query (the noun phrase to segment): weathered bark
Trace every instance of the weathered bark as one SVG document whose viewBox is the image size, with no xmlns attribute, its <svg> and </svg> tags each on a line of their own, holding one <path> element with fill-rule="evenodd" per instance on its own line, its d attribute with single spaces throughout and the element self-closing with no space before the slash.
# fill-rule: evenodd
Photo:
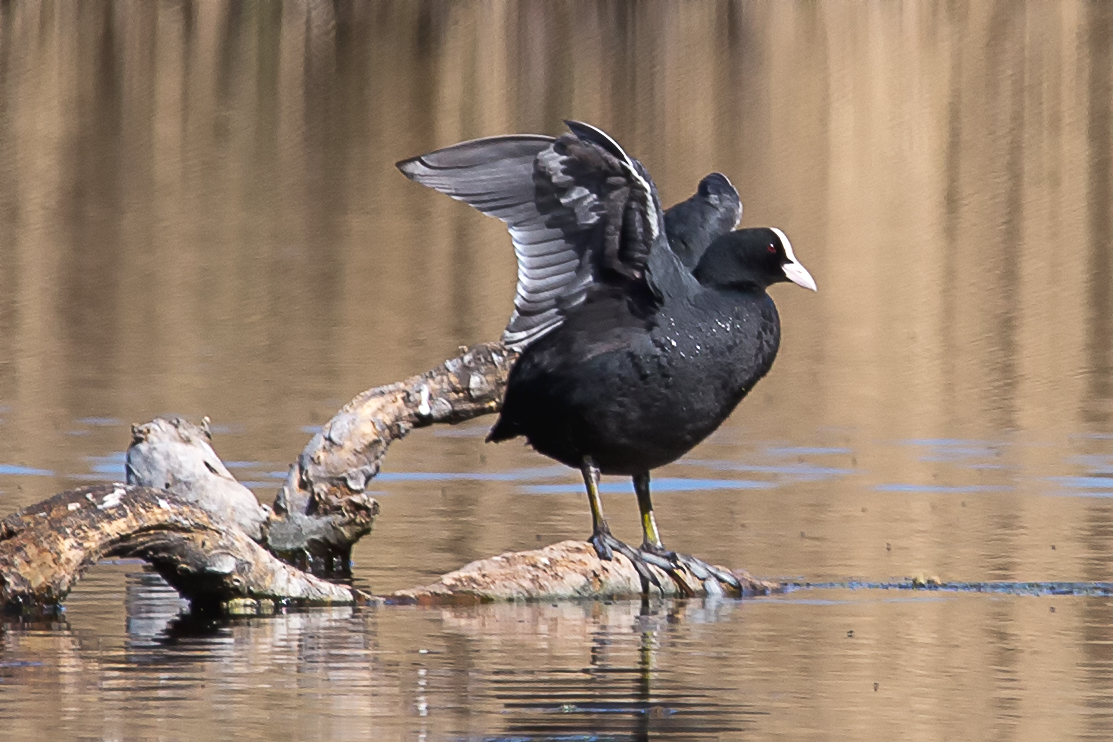
<svg viewBox="0 0 1113 742">
<path fill-rule="evenodd" d="M 254 494 L 234 478 L 210 445 L 211 437 L 206 417 L 200 427 L 183 420 L 158 418 L 145 424 L 132 426 L 132 440 L 126 454 L 125 466 L 127 483 L 166 490 L 218 517 L 236 524 L 255 541 L 264 542 L 271 510 L 259 503 Z"/>
<path fill-rule="evenodd" d="M 413 429 L 437 423 L 456 423 L 499 410 L 509 372 L 518 354 L 500 343 L 483 343 L 464 350 L 460 356 L 446 361 L 436 368 L 398 383 L 379 387 L 363 392 L 346 405 L 314 436 L 293 465 L 274 505 L 276 513 L 299 512 L 310 514 L 326 514 L 343 509 L 347 497 L 365 491 L 370 481 L 379 471 L 382 459 L 391 442 L 403 438 Z"/>
<path fill-rule="evenodd" d="M 259 503 L 251 491 L 235 480 L 211 447 L 207 419 L 201 427 L 179 419 L 157 419 L 146 424 L 132 426 L 133 439 L 126 456 L 127 483 L 164 489 L 192 502 L 217 518 L 234 522 L 249 536 L 285 560 L 304 569 L 326 574 L 347 573 L 351 546 L 372 529 L 379 505 L 364 493 L 351 493 L 336 502 L 334 508 L 327 513 L 315 515 L 299 511 L 276 513 Z"/>
<path fill-rule="evenodd" d="M 627 598 L 641 595 L 640 576 L 626 557 L 616 553 L 612 561 L 601 561 L 590 544 L 579 541 L 564 541 L 539 550 L 508 553 L 471 563 L 458 570 L 446 574 L 433 584 L 395 592 L 386 598 L 390 602 L 429 604 L 598 598 Z M 730 595 L 734 597 L 769 594 L 780 589 L 778 584 L 759 580 L 744 572 L 732 572 L 742 585 L 741 594 L 713 580 L 702 582 L 688 571 L 680 573 L 691 595 Z M 679 598 L 683 591 L 663 570 L 650 566 L 662 588 L 651 587 L 651 594 Z"/>
<path fill-rule="evenodd" d="M 148 562 L 185 597 L 197 604 L 229 603 L 236 600 L 265 601 L 304 604 L 363 602 L 367 596 L 351 588 L 324 581 L 283 563 L 253 541 L 239 526 L 228 519 L 221 519 L 177 495 L 164 490 L 108 483 L 66 492 L 6 517 L 0 524 L 0 603 L 6 610 L 50 607 L 61 603 L 87 567 L 106 557 L 136 557 Z"/>
</svg>

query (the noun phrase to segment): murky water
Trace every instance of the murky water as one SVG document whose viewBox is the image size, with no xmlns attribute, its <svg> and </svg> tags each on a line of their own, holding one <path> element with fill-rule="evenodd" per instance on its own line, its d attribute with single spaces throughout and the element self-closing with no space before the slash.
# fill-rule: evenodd
<svg viewBox="0 0 1113 742">
<path fill-rule="evenodd" d="M 430 368 L 465 344 L 496 338 L 511 306 L 515 267 L 501 227 L 402 178 L 394 160 L 474 136 L 521 131 L 558 133 L 566 116 L 600 124 L 649 166 L 668 204 L 686 197 L 707 171 L 725 171 L 743 194 L 746 225 L 780 225 L 820 285 L 819 294 L 777 287 L 785 340 L 773 372 L 712 439 L 655 477 L 659 520 L 669 546 L 770 577 L 828 587 L 739 602 L 658 604 L 643 612 L 637 603 L 337 610 L 213 623 L 187 617 L 175 594 L 133 562 L 99 565 L 79 587 L 58 623 L 0 628 L 0 724 L 7 739 L 995 739 L 1106 739 L 1113 735 L 1113 602 L 1099 594 L 1058 594 L 1053 584 L 1113 581 L 1113 10 L 1105 2 L 731 3 L 197 3 L 185 2 L 0 2 L 0 514 L 89 481 L 120 479 L 129 424 L 168 414 L 213 417 L 218 453 L 266 501 L 312 430 L 359 390 Z M 383 515 L 355 556 L 358 581 L 380 593 L 420 583 L 475 558 L 587 535 L 590 521 L 577 476 L 516 444 L 484 445 L 486 419 L 460 427 L 419 431 L 392 450 L 376 488 Z M 848 588 L 912 578 L 1039 584 L 1002 594 Z M 604 497 L 618 535 L 637 538 L 636 505 L 617 479 Z"/>
</svg>

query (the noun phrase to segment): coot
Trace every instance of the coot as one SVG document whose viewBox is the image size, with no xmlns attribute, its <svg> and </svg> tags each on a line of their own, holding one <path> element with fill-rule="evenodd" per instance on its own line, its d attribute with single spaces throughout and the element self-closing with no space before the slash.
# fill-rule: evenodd
<svg viewBox="0 0 1113 742">
<path fill-rule="evenodd" d="M 537 451 L 583 472 L 593 518 L 592 543 L 601 559 L 611 559 L 613 549 L 628 556 L 638 569 L 646 589 L 653 578 L 645 563 L 660 565 L 672 574 L 681 563 L 698 572 L 710 571 L 709 565 L 665 550 L 655 522 L 650 497 L 650 470 L 679 458 L 715 430 L 773 363 L 780 340 L 779 317 L 766 287 L 787 280 L 815 291 L 814 280 L 796 259 L 787 236 L 776 228 L 731 230 L 742 208 L 726 176 L 711 174 L 693 198 L 664 214 L 648 171 L 604 132 L 584 123 L 568 121 L 569 133 L 556 138 L 533 135 L 495 137 L 467 142 L 397 163 L 405 175 L 507 223 L 518 259 L 518 284 L 514 311 L 502 339 L 522 352 L 510 374 L 501 414 L 487 440 L 500 441 L 523 435 Z M 598 494 L 599 473 L 632 476 L 642 518 L 643 544 L 635 550 L 610 535 Z"/>
</svg>

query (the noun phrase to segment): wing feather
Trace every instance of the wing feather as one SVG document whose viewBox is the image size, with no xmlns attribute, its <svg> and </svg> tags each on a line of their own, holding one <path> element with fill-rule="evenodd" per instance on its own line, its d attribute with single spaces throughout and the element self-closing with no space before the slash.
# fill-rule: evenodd
<svg viewBox="0 0 1113 742">
<path fill-rule="evenodd" d="M 647 283 L 649 256 L 656 242 L 664 243 L 663 219 L 655 187 L 641 164 L 627 155 L 609 135 L 590 125 L 568 121 L 569 133 L 558 138 L 530 135 L 494 137 L 466 142 L 397 163 L 402 172 L 417 182 L 444 193 L 508 224 L 518 263 L 518 281 L 514 310 L 502 339 L 507 345 L 520 349 L 561 324 L 567 313 L 584 301 L 593 284 Z"/>
<path fill-rule="evenodd" d="M 695 194 L 685 201 L 675 205 L 665 212 L 666 233 L 669 245 L 687 270 L 694 269 L 706 248 L 718 237 L 734 229 L 741 218 L 742 206 L 737 190 L 726 176 L 720 173 L 711 173 L 702 179 Z"/>
</svg>

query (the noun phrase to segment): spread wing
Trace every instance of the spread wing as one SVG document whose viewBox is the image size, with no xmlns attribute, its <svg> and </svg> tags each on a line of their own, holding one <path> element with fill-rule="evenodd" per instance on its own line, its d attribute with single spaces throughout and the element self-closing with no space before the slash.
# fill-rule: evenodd
<svg viewBox="0 0 1113 742">
<path fill-rule="evenodd" d="M 556 138 L 524 135 L 486 138 L 463 143 L 397 163 L 400 170 L 409 178 L 448 195 L 508 224 L 518 262 L 518 281 L 514 311 L 502 338 L 507 345 L 520 349 L 561 324 L 568 311 L 583 302 L 591 285 L 643 282 L 656 289 L 649 265 L 651 250 L 656 243 L 664 244 L 664 226 L 656 190 L 643 165 L 627 155 L 607 134 L 585 123 L 566 122 L 571 132 Z"/>
<path fill-rule="evenodd" d="M 669 245 L 680 261 L 689 270 L 694 269 L 703 253 L 714 239 L 734 229 L 741 218 L 742 206 L 737 190 L 726 176 L 716 172 L 705 176 L 700 182 L 697 192 L 687 200 L 677 204 L 667 210 L 664 216 L 665 229 Z"/>
</svg>

